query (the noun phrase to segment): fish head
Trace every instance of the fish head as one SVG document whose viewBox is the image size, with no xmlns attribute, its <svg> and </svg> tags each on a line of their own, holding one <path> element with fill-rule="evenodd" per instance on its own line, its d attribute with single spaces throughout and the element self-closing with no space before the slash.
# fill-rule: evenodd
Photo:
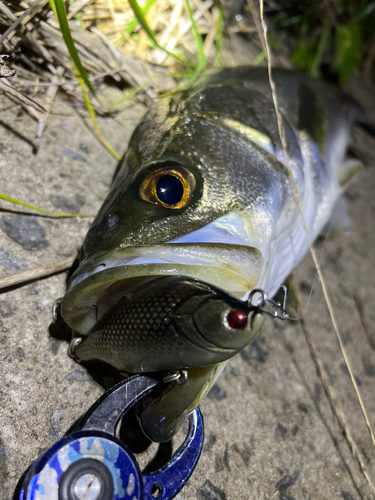
<svg viewBox="0 0 375 500">
<path fill-rule="evenodd" d="M 62 303 L 63 317 L 72 328 L 84 335 L 88 333 L 97 320 L 123 295 L 146 280 L 168 275 L 181 275 L 193 277 L 212 284 L 241 298 L 257 285 L 262 267 L 262 245 L 266 245 L 270 238 L 281 207 L 284 203 L 288 177 L 283 166 L 270 149 L 272 145 L 270 139 L 248 127 L 255 139 L 251 140 L 217 111 L 210 113 L 202 106 L 207 97 L 203 91 L 190 95 L 181 94 L 162 99 L 145 117 L 134 133 L 111 190 L 90 229 L 82 246 L 81 263 L 70 282 L 70 287 Z"/>
</svg>

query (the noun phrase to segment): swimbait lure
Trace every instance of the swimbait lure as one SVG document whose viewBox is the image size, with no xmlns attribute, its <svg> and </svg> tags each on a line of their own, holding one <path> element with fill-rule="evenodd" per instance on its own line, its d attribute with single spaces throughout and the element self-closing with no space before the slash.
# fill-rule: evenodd
<svg viewBox="0 0 375 500">
<path fill-rule="evenodd" d="M 225 361 L 237 353 L 251 341 L 259 330 L 263 321 L 263 316 L 258 309 L 231 296 L 214 287 L 189 278 L 171 276 L 154 280 L 129 293 L 103 315 L 83 341 L 76 346 L 75 353 L 80 360 L 89 360 L 95 358 L 106 361 L 120 369 L 130 373 L 187 369 L 213 365 Z"/>
</svg>

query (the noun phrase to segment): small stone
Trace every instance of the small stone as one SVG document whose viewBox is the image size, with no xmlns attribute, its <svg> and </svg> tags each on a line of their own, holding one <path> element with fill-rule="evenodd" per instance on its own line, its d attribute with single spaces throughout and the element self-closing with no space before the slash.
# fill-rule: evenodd
<svg viewBox="0 0 375 500">
<path fill-rule="evenodd" d="M 62 157 L 67 157 L 77 161 L 86 162 L 87 160 L 86 158 L 79 154 L 69 150 L 64 149 L 60 151 L 59 156 Z"/>
<path fill-rule="evenodd" d="M 48 435 L 49 439 L 54 442 L 55 442 L 62 438 L 63 437 L 63 433 L 58 429 L 54 427 L 51 427 L 49 430 Z"/>
<path fill-rule="evenodd" d="M 228 470 L 230 473 L 231 471 L 231 469 L 229 461 L 229 450 L 228 443 L 226 443 L 225 449 L 223 457 L 223 462 L 225 466 Z"/>
<path fill-rule="evenodd" d="M 72 365 L 72 369 L 71 373 L 65 376 L 65 380 L 72 382 L 74 381 L 81 382 L 91 381 L 92 380 L 90 376 L 86 370 L 81 366 L 77 364 L 73 364 L 75 365 Z"/>
<path fill-rule="evenodd" d="M 60 411 L 56 410 L 53 414 L 50 420 L 51 424 L 55 426 L 58 425 L 60 425 L 64 418 L 63 414 Z"/>
<path fill-rule="evenodd" d="M 23 270 L 27 267 L 25 263 L 21 261 L 10 252 L 8 251 L 3 247 L 1 247 L 0 250 L 0 264 L 9 269 L 13 271 L 18 272 Z"/>
<path fill-rule="evenodd" d="M 40 302 L 36 302 L 35 305 L 36 303 L 36 308 L 38 312 L 42 312 L 46 309 L 45 308 L 44 304 Z"/>
<path fill-rule="evenodd" d="M 232 446 L 232 449 L 240 455 L 246 467 L 247 466 L 249 465 L 250 459 L 253 454 L 252 450 L 250 448 L 247 443 L 243 442 L 243 447 L 241 450 L 239 447 L 235 442 Z"/>
<path fill-rule="evenodd" d="M 87 144 L 85 143 L 80 143 L 79 148 L 81 151 L 87 154 L 89 154 L 89 148 Z"/>
<path fill-rule="evenodd" d="M 49 343 L 51 347 L 52 352 L 55 356 L 58 352 L 60 347 L 63 342 L 57 339 L 51 338 L 49 338 Z"/>
<path fill-rule="evenodd" d="M 240 353 L 241 358 L 249 365 L 251 366 L 252 362 L 251 358 L 247 351 L 248 350 L 243 349 Z"/>
<path fill-rule="evenodd" d="M 25 354 L 24 350 L 20 347 L 19 348 L 18 347 L 14 353 L 13 352 L 13 357 L 16 359 L 22 360 L 25 356 Z"/>
<path fill-rule="evenodd" d="M 217 440 L 217 435 L 211 432 L 208 438 L 204 447 L 204 452 L 210 452 Z"/>
<path fill-rule="evenodd" d="M 366 375 L 370 377 L 374 377 L 375 375 L 375 367 L 371 362 L 369 358 L 364 356 L 362 359 L 363 367 Z"/>
<path fill-rule="evenodd" d="M 45 239 L 46 233 L 39 223 L 36 217 L 32 216 L 14 215 L 5 216 L 0 218 L 0 227 L 9 237 L 29 251 L 39 250 L 49 246 L 49 242 Z"/>
<path fill-rule="evenodd" d="M 288 488 L 294 485 L 297 481 L 300 475 L 300 471 L 296 470 L 291 476 L 287 475 L 278 481 L 276 485 L 276 489 L 281 493 L 285 493 Z"/>
<path fill-rule="evenodd" d="M 285 440 L 286 435 L 288 431 L 288 430 L 287 426 L 284 423 L 280 423 L 277 425 L 276 434 L 284 440 Z"/>
<path fill-rule="evenodd" d="M 344 500 L 354 500 L 353 496 L 348 492 L 347 491 L 343 491 L 342 490 L 341 495 Z"/>
<path fill-rule="evenodd" d="M 222 388 L 216 384 L 214 384 L 214 385 L 209 392 L 208 391 L 207 397 L 212 400 L 216 400 L 220 401 L 226 398 L 227 397 L 227 393 L 225 389 Z"/>
<path fill-rule="evenodd" d="M 215 455 L 215 472 L 219 472 L 225 469 L 224 468 L 220 455 L 217 452 Z"/>
<path fill-rule="evenodd" d="M 223 491 L 216 487 L 208 480 L 207 480 L 203 487 L 202 487 L 198 490 L 197 491 L 197 499 L 200 500 L 225 500 L 227 499 L 226 495 Z"/>
<path fill-rule="evenodd" d="M 13 312 L 11 306 L 9 302 L 5 300 L 0 300 L 0 313 L 3 318 L 13 317 Z"/>
<path fill-rule="evenodd" d="M 80 206 L 77 204 L 75 204 L 70 201 L 63 196 L 59 195 L 51 195 L 50 198 L 51 201 L 55 207 L 64 210 L 65 212 L 72 213 L 79 213 L 80 211 Z"/>
<path fill-rule="evenodd" d="M 291 432 L 291 433 L 293 436 L 297 436 L 296 435 L 298 431 L 298 425 L 296 424 L 292 427 Z"/>
<path fill-rule="evenodd" d="M 255 340 L 250 343 L 249 350 L 250 348 L 250 354 L 252 358 L 261 363 L 265 362 L 268 356 L 268 353 L 263 349 L 262 348 L 256 340 Z"/>
<path fill-rule="evenodd" d="M 308 409 L 306 405 L 307 404 L 301 403 L 299 404 L 298 405 L 298 409 L 303 412 L 306 413 L 308 413 Z"/>
</svg>

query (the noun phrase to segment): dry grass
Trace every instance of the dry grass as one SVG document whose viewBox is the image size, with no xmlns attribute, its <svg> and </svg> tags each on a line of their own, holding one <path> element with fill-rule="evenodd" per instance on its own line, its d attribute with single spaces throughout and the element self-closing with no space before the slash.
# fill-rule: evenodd
<svg viewBox="0 0 375 500">
<path fill-rule="evenodd" d="M 74 41 L 83 65 L 88 73 L 91 81 L 96 84 L 109 75 L 119 84 L 144 87 L 146 95 L 153 97 L 170 89 L 172 84 L 171 78 L 177 79 L 192 70 L 153 44 L 136 21 L 134 13 L 126 0 L 79 0 L 69 6 L 68 17 Z M 78 99 L 76 74 L 70 59 L 55 17 L 47 0 L 35 0 L 6 5 L 0 1 L 0 53 L 9 55 L 8 66 L 17 71 L 17 78 L 13 78 L 14 85 L 27 90 L 33 89 L 37 93 L 44 90 L 60 66 L 65 70 L 60 84 L 66 92 Z M 197 64 L 196 47 L 186 6 L 181 0 L 156 0 L 150 7 L 145 15 L 150 27 L 154 32 L 158 42 L 162 47 L 180 54 L 192 64 Z M 203 48 L 210 65 L 214 67 L 219 54 L 217 45 L 220 14 L 220 6 L 212 0 L 191 0 L 190 4 L 194 12 L 194 18 L 198 31 L 204 38 Z M 239 22 L 228 31 L 255 32 L 255 27 Z M 97 105 L 97 111 L 102 111 Z"/>
</svg>

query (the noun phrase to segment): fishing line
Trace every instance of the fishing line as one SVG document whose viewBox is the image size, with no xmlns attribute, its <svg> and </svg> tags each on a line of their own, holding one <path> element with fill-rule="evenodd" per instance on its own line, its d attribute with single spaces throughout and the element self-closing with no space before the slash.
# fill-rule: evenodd
<svg viewBox="0 0 375 500">
<path fill-rule="evenodd" d="M 308 244 L 321 284 L 324 296 L 339 345 L 347 367 L 364 418 L 373 444 L 375 447 L 375 437 L 362 399 L 359 390 L 358 386 L 351 368 L 349 360 L 340 335 L 338 325 L 329 294 L 326 283 L 321 271 L 320 265 L 311 241 L 299 198 L 297 189 L 293 179 L 288 159 L 286 139 L 278 104 L 276 89 L 272 76 L 271 52 L 267 40 L 267 26 L 264 20 L 264 0 L 260 0 L 259 11 L 267 58 L 268 73 L 270 86 L 276 115 L 279 134 L 283 149 L 286 164 L 294 198 L 301 216 Z M 373 491 L 375 487 L 370 483 Z"/>
<path fill-rule="evenodd" d="M 292 321 L 299 321 L 303 319 L 306 314 L 308 310 L 309 303 L 312 296 L 313 290 L 316 282 L 318 278 L 318 273 L 316 270 L 315 274 L 309 293 L 309 295 L 307 299 L 304 311 L 299 317 L 295 318 L 289 317 L 288 319 Z M 332 227 L 333 222 L 331 220 L 327 228 L 327 232 L 324 238 L 321 250 L 320 249 L 319 259 L 319 263 L 321 263 L 322 259 L 323 251 Z"/>
</svg>

